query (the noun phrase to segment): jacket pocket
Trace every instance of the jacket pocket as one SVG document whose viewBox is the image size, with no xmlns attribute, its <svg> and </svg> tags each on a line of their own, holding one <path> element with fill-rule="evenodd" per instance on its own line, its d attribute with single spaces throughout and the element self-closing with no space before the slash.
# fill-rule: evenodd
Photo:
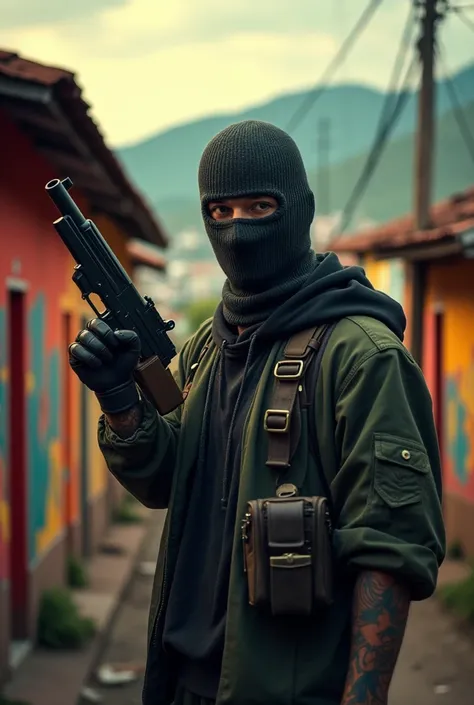
<svg viewBox="0 0 474 705">
<path fill-rule="evenodd" d="M 422 445 L 410 440 L 386 434 L 374 434 L 374 490 L 390 508 L 396 508 L 420 502 L 422 498 L 423 483 L 430 471 L 430 465 L 428 456 Z"/>
</svg>

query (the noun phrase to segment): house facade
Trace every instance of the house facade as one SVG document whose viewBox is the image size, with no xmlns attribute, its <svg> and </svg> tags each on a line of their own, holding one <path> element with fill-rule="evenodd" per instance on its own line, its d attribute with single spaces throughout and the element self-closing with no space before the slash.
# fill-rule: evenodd
<svg viewBox="0 0 474 705">
<path fill-rule="evenodd" d="M 25 60 L 14 53 L 0 51 L 0 293 L 0 684 L 34 643 L 39 601 L 44 589 L 66 583 L 68 556 L 90 557 L 104 534 L 117 493 L 96 444 L 98 409 L 95 397 L 81 385 L 67 363 L 67 348 L 85 322 L 94 315 L 71 279 L 74 262 L 51 224 L 59 215 L 43 188 L 48 180 L 70 176 L 74 183 L 74 198 L 85 214 L 93 219 L 129 273 L 133 265 L 126 246 L 132 235 L 165 248 L 166 236 L 105 143 L 71 73 Z"/>
<path fill-rule="evenodd" d="M 403 218 L 375 229 L 335 240 L 331 247 L 338 252 L 356 254 L 374 285 L 392 296 L 404 305 L 408 321 L 406 344 L 413 352 L 422 368 L 431 393 L 443 464 L 444 506 L 449 545 L 461 548 L 470 558 L 474 557 L 474 248 L 474 187 L 434 206 L 431 211 L 429 228 L 422 231 L 415 230 L 411 217 Z"/>
</svg>

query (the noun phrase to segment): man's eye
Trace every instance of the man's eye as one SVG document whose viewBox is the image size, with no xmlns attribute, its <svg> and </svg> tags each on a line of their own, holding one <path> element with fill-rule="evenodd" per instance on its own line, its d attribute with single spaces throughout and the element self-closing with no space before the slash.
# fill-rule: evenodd
<svg viewBox="0 0 474 705">
<path fill-rule="evenodd" d="M 270 208 L 271 208 L 271 204 L 267 202 L 265 202 L 261 201 L 263 202 L 258 202 L 254 207 L 258 210 L 264 212 Z"/>
<path fill-rule="evenodd" d="M 216 206 L 212 207 L 211 212 L 212 215 L 222 217 L 222 216 L 226 216 L 230 211 L 230 210 L 227 206 L 219 205 L 220 206 Z"/>
</svg>

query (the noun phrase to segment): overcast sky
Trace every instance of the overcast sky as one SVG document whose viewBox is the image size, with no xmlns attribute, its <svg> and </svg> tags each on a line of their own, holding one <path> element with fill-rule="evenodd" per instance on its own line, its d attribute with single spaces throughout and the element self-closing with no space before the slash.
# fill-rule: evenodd
<svg viewBox="0 0 474 705">
<path fill-rule="evenodd" d="M 281 93 L 308 87 L 316 81 L 365 6 L 366 0 L 188 0 L 0 0 L 0 48 L 11 49 L 28 57 L 74 70 L 111 145 L 131 143 L 173 125 L 217 112 L 233 111 L 265 100 Z M 411 0 L 385 0 L 338 74 L 336 82 L 359 81 L 384 89 Z M 452 71 L 474 60 L 474 34 L 454 16 L 446 21 L 441 29 Z M 474 23 L 474 9 L 470 15 Z"/>
</svg>

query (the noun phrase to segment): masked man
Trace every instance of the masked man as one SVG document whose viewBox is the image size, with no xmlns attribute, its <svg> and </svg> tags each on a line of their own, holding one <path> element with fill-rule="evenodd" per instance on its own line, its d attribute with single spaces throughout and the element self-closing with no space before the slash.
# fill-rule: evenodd
<svg viewBox="0 0 474 705">
<path fill-rule="evenodd" d="M 186 391 L 184 404 L 164 418 L 141 395 L 132 378 L 141 347 L 133 331 L 112 331 L 102 321 L 93 320 L 70 347 L 70 362 L 77 375 L 97 396 L 103 412 L 99 422 L 99 442 L 111 473 L 148 508 L 168 508 L 151 607 L 148 661 L 143 694 L 144 705 L 197 705 L 216 701 L 220 705 L 384 705 L 403 638 L 410 602 L 431 596 L 446 547 L 442 515 L 440 461 L 430 398 L 421 371 L 402 343 L 406 319 L 399 304 L 374 289 L 359 267 L 342 267 L 335 254 L 318 255 L 312 250 L 309 233 L 316 208 L 299 151 L 288 134 L 265 122 L 245 121 L 226 128 L 207 145 L 199 165 L 199 184 L 203 221 L 217 259 L 226 276 L 221 302 L 215 313 L 182 348 L 176 380 Z M 279 542 L 264 547 L 252 570 L 244 565 L 241 526 L 251 500 L 273 498 L 283 482 L 300 497 L 328 497 L 334 522 L 330 540 L 335 569 L 332 601 L 303 613 L 303 572 L 272 573 L 267 609 L 251 601 L 249 584 L 256 569 L 268 576 L 269 554 Z M 288 342 L 303 331 L 330 324 L 313 382 L 285 388 L 300 397 L 293 403 L 299 431 L 290 461 L 276 457 L 285 453 L 285 406 L 277 410 L 271 426 L 269 416 L 277 377 L 281 387 L 287 376 L 276 373 Z M 287 531 L 283 514 L 271 527 L 268 509 L 268 536 Z M 317 574 L 323 571 L 313 542 L 312 559 Z M 289 379 L 298 377 L 302 367 L 287 368 Z M 281 593 L 280 579 L 291 581 Z M 288 568 L 293 554 L 285 553 Z"/>
</svg>

